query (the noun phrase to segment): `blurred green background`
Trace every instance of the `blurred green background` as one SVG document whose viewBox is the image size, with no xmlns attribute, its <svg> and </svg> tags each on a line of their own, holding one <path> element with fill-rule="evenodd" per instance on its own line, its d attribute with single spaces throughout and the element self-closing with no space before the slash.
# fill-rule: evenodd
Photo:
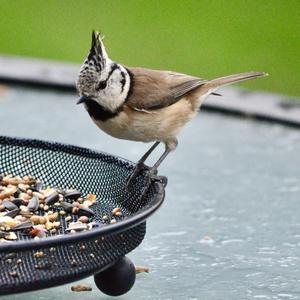
<svg viewBox="0 0 300 300">
<path fill-rule="evenodd" d="M 17 55 L 81 63 L 89 49 L 92 29 L 100 30 L 105 37 L 105 43 L 109 54 L 115 60 L 131 66 L 141 66 L 159 69 L 168 69 L 191 74 L 208 79 L 233 73 L 255 70 L 268 72 L 270 77 L 243 84 L 247 88 L 267 91 L 300 97 L 300 16 L 300 0 L 278 0 L 221 0 L 177 1 L 173 0 L 145 1 L 112 0 L 108 1 L 92 0 L 49 0 L 45 1 L 35 0 L 1 0 L 0 37 L 0 54 Z"/>
</svg>

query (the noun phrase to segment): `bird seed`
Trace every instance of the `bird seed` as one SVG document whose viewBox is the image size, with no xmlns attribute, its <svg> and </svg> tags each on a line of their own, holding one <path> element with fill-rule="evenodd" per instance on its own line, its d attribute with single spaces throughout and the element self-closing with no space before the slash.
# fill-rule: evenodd
<svg viewBox="0 0 300 300">
<path fill-rule="evenodd" d="M 63 224 L 67 224 L 65 230 L 66 233 L 77 233 L 97 227 L 104 222 L 107 225 L 117 223 L 116 218 L 122 217 L 122 210 L 118 207 L 113 209 L 110 216 L 102 215 L 102 223 L 93 220 L 95 213 L 91 208 L 96 204 L 97 198 L 96 194 L 90 193 L 85 197 L 81 192 L 74 189 L 63 190 L 52 187 L 45 187 L 41 181 L 28 175 L 23 177 L 8 175 L 2 175 L 0 178 L 0 242 L 12 242 L 16 240 L 21 236 L 25 235 L 34 239 L 38 239 L 57 234 L 61 234 L 64 230 Z M 36 252 L 34 257 L 42 257 L 41 252 Z"/>
</svg>

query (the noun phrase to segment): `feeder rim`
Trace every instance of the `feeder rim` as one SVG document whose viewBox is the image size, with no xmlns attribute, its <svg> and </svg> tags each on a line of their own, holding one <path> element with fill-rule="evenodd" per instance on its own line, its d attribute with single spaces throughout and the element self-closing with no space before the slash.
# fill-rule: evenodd
<svg viewBox="0 0 300 300">
<path fill-rule="evenodd" d="M 95 228 L 89 231 L 81 232 L 74 234 L 65 234 L 44 238 L 37 240 L 29 240 L 6 243 L 0 243 L 0 252 L 14 252 L 22 250 L 29 250 L 46 247 L 56 246 L 62 244 L 69 244 L 86 240 L 118 233 L 122 231 L 127 230 L 140 224 L 143 222 L 159 208 L 163 202 L 165 195 L 165 189 L 163 183 L 156 181 L 151 184 L 155 184 L 156 193 L 151 202 L 155 203 L 140 213 L 131 216 L 114 224 L 109 224 L 102 227 Z M 31 139 L 1 136 L 0 134 L 0 144 L 5 144 L 8 142 L 17 146 L 22 146 L 22 144 L 30 142 L 34 143 L 39 143 L 39 146 L 30 146 L 28 147 L 43 149 L 52 150 L 84 156 L 74 152 L 80 151 L 92 158 L 101 158 L 109 156 L 114 159 L 123 162 L 125 166 L 132 168 L 135 164 L 129 160 L 100 151 L 88 149 L 88 148 L 55 142 L 44 141 L 36 139 Z"/>
</svg>

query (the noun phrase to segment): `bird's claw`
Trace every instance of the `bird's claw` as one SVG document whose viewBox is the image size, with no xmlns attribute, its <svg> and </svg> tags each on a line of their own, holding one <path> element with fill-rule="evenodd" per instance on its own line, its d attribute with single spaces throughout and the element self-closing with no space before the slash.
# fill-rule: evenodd
<svg viewBox="0 0 300 300">
<path fill-rule="evenodd" d="M 157 173 L 157 169 L 155 168 L 151 168 L 147 166 L 143 163 L 139 162 L 140 163 L 137 163 L 133 171 L 127 179 L 126 182 L 126 187 L 127 191 L 131 191 L 132 190 L 134 186 L 134 182 L 139 174 L 142 172 L 146 172 L 144 186 L 141 194 L 141 198 L 143 198 L 146 194 L 153 181 L 158 181 L 162 183 L 164 187 L 166 186 L 168 181 L 166 176 L 158 176 Z"/>
<path fill-rule="evenodd" d="M 168 182 L 168 180 L 166 176 L 157 176 L 157 181 L 161 182 L 164 187 L 166 187 Z"/>
<path fill-rule="evenodd" d="M 167 181 L 168 183 L 167 177 L 163 176 L 158 176 L 157 173 L 157 169 L 150 169 L 147 175 L 147 180 L 142 191 L 141 195 L 141 199 L 143 199 L 148 191 L 151 185 L 151 183 L 157 181 L 162 183 L 164 187 L 167 185 Z"/>
<path fill-rule="evenodd" d="M 136 179 L 139 174 L 143 171 L 149 171 L 150 169 L 150 167 L 146 166 L 144 163 L 140 162 L 138 162 L 135 167 L 133 171 L 128 177 L 126 181 L 126 189 L 129 191 L 133 188 L 135 179 Z"/>
</svg>

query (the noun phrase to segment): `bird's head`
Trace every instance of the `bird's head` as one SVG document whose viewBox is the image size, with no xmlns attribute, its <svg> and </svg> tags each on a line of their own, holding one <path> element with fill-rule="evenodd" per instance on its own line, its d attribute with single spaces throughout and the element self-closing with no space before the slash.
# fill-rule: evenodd
<svg viewBox="0 0 300 300">
<path fill-rule="evenodd" d="M 106 109 L 112 111 L 114 111 L 120 107 L 125 101 L 130 89 L 130 76 L 126 68 L 119 64 L 111 60 L 108 56 L 103 43 L 103 40 L 98 32 L 93 31 L 92 36 L 92 43 L 90 51 L 81 68 L 79 74 L 76 84 L 80 97 L 78 104 L 93 100 Z"/>
</svg>

